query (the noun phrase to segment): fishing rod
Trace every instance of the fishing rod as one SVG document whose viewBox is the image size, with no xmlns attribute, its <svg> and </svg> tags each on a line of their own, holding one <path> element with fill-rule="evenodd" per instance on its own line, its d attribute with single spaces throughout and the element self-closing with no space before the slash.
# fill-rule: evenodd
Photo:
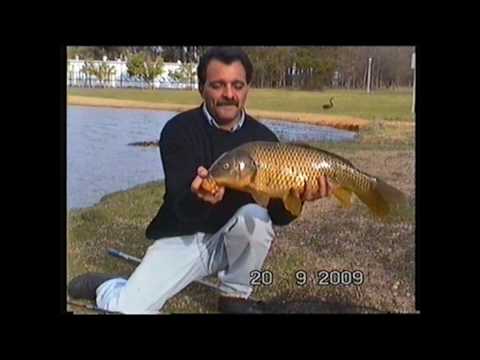
<svg viewBox="0 0 480 360">
<path fill-rule="evenodd" d="M 108 254 L 112 256 L 126 261 L 134 264 L 137 265 L 141 263 L 141 259 L 138 258 L 127 254 L 123 252 L 110 248 L 108 249 Z M 217 292 L 221 292 L 221 290 L 219 286 L 207 280 L 201 280 L 203 279 L 194 281 L 195 282 L 203 285 Z M 255 301 L 258 301 L 255 297 L 251 296 L 249 298 Z"/>
</svg>

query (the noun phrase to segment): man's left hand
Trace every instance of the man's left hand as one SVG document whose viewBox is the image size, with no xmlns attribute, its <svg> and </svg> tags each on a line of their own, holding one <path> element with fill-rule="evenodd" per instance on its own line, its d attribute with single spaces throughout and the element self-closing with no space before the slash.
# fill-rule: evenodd
<svg viewBox="0 0 480 360">
<path fill-rule="evenodd" d="M 306 188 L 304 192 L 300 196 L 301 201 L 313 201 L 321 198 L 330 197 L 335 187 L 325 176 L 321 176 L 316 179 L 314 184 L 307 182 Z"/>
</svg>

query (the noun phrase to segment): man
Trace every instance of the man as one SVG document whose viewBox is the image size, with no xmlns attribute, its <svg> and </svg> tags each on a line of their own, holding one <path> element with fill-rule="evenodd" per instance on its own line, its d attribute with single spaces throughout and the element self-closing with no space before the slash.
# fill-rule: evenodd
<svg viewBox="0 0 480 360">
<path fill-rule="evenodd" d="M 250 273 L 261 269 L 274 235 L 272 225 L 286 225 L 295 219 L 284 207 L 282 201 L 272 199 L 266 209 L 256 204 L 250 194 L 223 188 L 212 194 L 203 190 L 201 184 L 208 174 L 207 168 L 223 153 L 249 141 L 278 141 L 277 137 L 265 126 L 246 114 L 245 106 L 253 71 L 252 65 L 248 57 L 242 50 L 233 48 L 211 48 L 201 59 L 198 66 L 199 91 L 204 101 L 200 107 L 176 115 L 163 128 L 160 138 L 160 152 L 165 174 L 165 190 L 164 201 L 158 213 L 146 230 L 146 237 L 155 241 L 148 249 L 141 263 L 128 280 L 103 274 L 89 273 L 73 279 L 69 285 L 70 297 L 95 299 L 99 308 L 129 314 L 157 314 L 166 301 L 192 282 L 216 273 L 221 283 L 222 295 L 219 300 L 219 311 L 230 313 L 263 313 L 262 304 L 248 299 L 252 291 Z M 320 178 L 318 188 L 308 189 L 301 195 L 303 200 L 312 200 L 330 195 L 331 188 L 325 178 Z"/>
</svg>

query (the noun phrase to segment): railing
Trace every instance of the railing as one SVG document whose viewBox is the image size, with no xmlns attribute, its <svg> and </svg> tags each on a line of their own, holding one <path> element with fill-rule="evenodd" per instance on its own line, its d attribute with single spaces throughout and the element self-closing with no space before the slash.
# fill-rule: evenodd
<svg viewBox="0 0 480 360">
<path fill-rule="evenodd" d="M 122 88 L 163 89 L 182 89 L 193 90 L 198 88 L 198 84 L 194 81 L 186 83 L 187 82 L 179 82 L 164 80 L 157 80 L 152 83 L 147 82 L 143 80 L 123 76 L 117 77 L 112 77 L 108 79 L 100 80 L 94 76 L 86 76 L 82 74 L 74 73 L 67 73 L 67 87 L 88 88 Z"/>
</svg>

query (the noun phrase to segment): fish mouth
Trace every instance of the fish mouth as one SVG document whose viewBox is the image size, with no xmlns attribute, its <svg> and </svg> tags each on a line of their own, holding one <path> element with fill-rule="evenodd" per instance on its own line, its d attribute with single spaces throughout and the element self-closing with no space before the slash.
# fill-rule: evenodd
<svg viewBox="0 0 480 360">
<path fill-rule="evenodd" d="M 207 178 L 202 181 L 202 188 L 212 194 L 214 194 L 218 191 L 219 187 L 217 183 L 213 177 L 209 175 Z"/>
</svg>

